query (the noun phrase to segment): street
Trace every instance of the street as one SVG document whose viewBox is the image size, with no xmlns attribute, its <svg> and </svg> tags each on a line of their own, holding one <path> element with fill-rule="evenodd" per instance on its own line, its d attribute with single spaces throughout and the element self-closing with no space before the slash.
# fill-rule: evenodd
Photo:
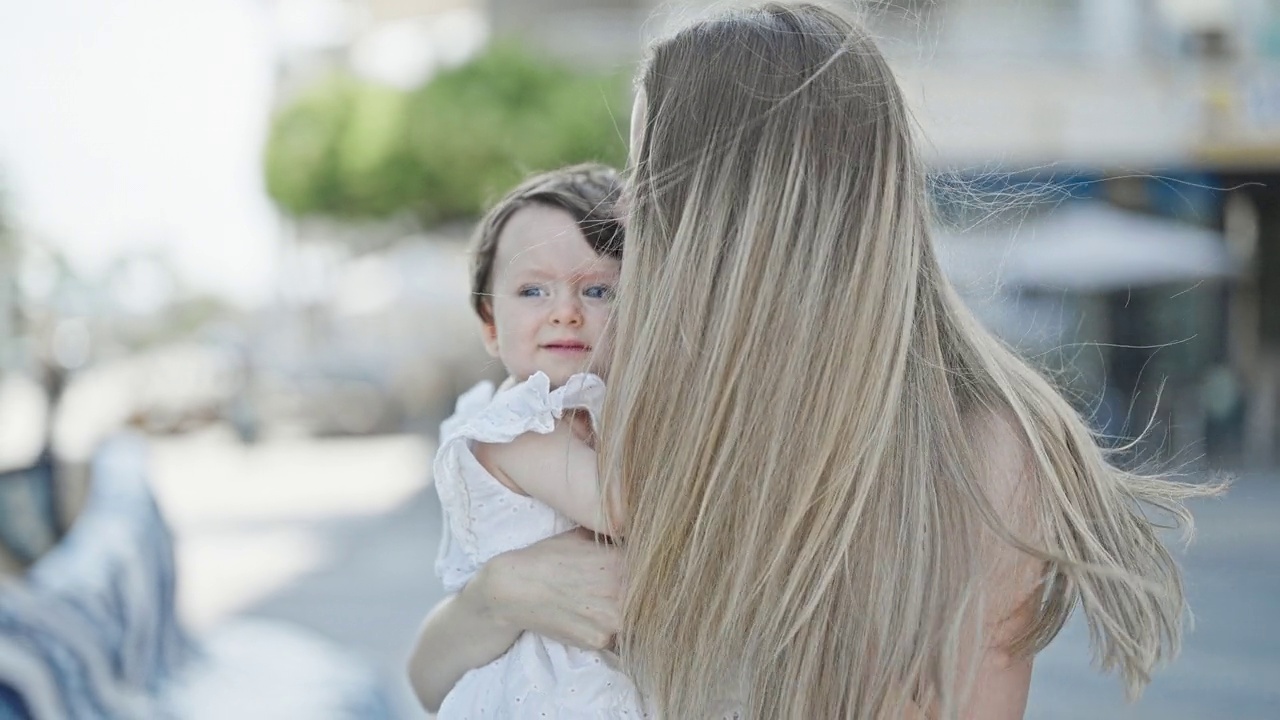
<svg viewBox="0 0 1280 720">
<path fill-rule="evenodd" d="M 338 440 L 282 439 L 245 450 L 221 430 L 156 441 L 157 489 L 164 511 L 177 532 L 182 609 L 193 628 L 209 627 L 233 613 L 273 618 L 311 628 L 376 664 L 400 699 L 405 718 L 421 717 L 404 680 L 403 667 L 417 624 L 442 593 L 432 569 L 440 528 L 439 508 L 428 482 L 431 444 L 410 436 Z M 1245 475 L 1224 499 L 1197 503 L 1198 535 L 1185 559 L 1188 591 L 1197 622 L 1178 661 L 1158 674 L 1140 704 L 1125 705 L 1120 682 L 1091 670 L 1086 629 L 1077 617 L 1037 661 L 1028 716 L 1034 720 L 1113 718 L 1120 720 L 1275 720 L 1280 711 L 1280 473 Z"/>
</svg>

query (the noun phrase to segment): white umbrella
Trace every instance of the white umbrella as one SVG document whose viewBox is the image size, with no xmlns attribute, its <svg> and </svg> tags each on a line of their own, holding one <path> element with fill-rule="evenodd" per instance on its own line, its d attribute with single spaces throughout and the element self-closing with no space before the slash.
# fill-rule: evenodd
<svg viewBox="0 0 1280 720">
<path fill-rule="evenodd" d="M 1142 215 L 1098 202 L 1077 202 L 1017 226 L 956 233 L 940 233 L 935 243 L 945 271 L 962 290 L 996 286 L 1069 290 L 1084 293 L 1224 278 L 1236 275 L 1237 269 L 1218 233 L 1181 222 Z"/>
</svg>

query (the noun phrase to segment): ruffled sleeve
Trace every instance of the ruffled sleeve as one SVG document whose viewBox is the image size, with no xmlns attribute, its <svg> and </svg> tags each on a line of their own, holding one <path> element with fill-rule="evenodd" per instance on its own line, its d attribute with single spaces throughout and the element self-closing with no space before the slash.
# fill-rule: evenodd
<svg viewBox="0 0 1280 720">
<path fill-rule="evenodd" d="M 475 516 L 482 504 L 476 498 L 508 497 L 516 494 L 498 481 L 481 466 L 471 450 L 475 442 L 494 444 L 507 443 L 528 432 L 549 434 L 567 411 L 580 409 L 588 412 L 595 427 L 603 405 L 605 386 L 600 378 L 592 374 L 573 375 L 560 387 L 552 390 L 548 376 L 539 371 L 525 381 L 494 393 L 492 384 L 484 382 L 459 398 L 455 415 L 441 425 L 441 445 L 434 464 L 434 481 L 447 523 L 436 569 L 447 587 L 461 584 L 491 552 L 482 552 L 481 533 L 486 523 Z"/>
<path fill-rule="evenodd" d="M 605 395 L 605 385 L 602 379 L 594 374 L 586 373 L 571 376 L 564 385 L 550 393 L 550 401 L 557 418 L 561 418 L 566 410 L 585 410 L 589 413 L 594 431 L 599 431 L 599 419 L 602 414 Z"/>
<path fill-rule="evenodd" d="M 505 390 L 499 391 L 483 409 L 448 429 L 452 431 L 447 436 L 442 426 L 442 435 L 448 443 L 459 439 L 492 444 L 508 443 L 526 432 L 550 433 L 567 410 L 587 409 L 595 425 L 603 405 L 604 382 L 593 374 L 572 375 L 562 387 L 551 390 L 548 375 L 538 372 L 525 381 Z"/>
</svg>

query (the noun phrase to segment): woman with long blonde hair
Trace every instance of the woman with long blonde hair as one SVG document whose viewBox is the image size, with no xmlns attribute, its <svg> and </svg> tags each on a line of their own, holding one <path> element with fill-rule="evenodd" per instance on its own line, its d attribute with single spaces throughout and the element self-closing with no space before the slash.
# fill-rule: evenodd
<svg viewBox="0 0 1280 720">
<path fill-rule="evenodd" d="M 899 86 L 868 33 L 839 13 L 810 3 L 770 3 L 697 22 L 655 45 L 642 76 L 633 123 L 628 245 L 615 312 L 615 352 L 599 447 L 604 490 L 627 507 L 621 584 L 611 551 L 568 536 L 510 558 L 438 609 L 425 624 L 411 674 L 425 702 L 450 685 L 483 651 L 526 628 L 603 645 L 616 623 L 618 652 L 654 716 L 699 719 L 734 712 L 749 718 L 1020 718 L 1024 711 L 1034 655 L 1056 635 L 1074 607 L 1084 610 L 1101 668 L 1119 673 L 1131 695 L 1138 695 L 1155 666 L 1177 653 L 1185 607 L 1178 570 L 1148 512 L 1190 523 L 1182 501 L 1211 491 L 1115 468 L 1076 412 L 1050 384 L 976 322 L 943 276 L 931 245 L 926 177 Z M 566 581 L 562 602 L 546 588 L 548 577 Z"/>
</svg>

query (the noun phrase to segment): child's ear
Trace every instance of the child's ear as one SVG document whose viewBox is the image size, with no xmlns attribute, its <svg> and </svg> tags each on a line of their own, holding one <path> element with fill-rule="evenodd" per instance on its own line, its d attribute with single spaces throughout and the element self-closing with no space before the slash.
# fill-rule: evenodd
<svg viewBox="0 0 1280 720">
<path fill-rule="evenodd" d="M 484 320 L 481 327 L 482 338 L 485 348 L 492 358 L 499 358 L 499 348 L 496 325 L 492 320 Z"/>
</svg>

